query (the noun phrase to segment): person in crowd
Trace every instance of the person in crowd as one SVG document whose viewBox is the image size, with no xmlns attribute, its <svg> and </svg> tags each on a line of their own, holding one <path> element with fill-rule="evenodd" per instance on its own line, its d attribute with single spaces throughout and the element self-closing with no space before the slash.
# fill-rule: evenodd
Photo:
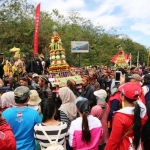
<svg viewBox="0 0 150 150">
<path fill-rule="evenodd" d="M 91 85 L 96 89 L 94 90 L 99 90 L 100 89 L 100 85 L 97 81 L 97 75 L 95 71 L 92 70 L 89 72 L 90 84 Z"/>
<path fill-rule="evenodd" d="M 37 111 L 38 111 L 38 112 L 40 116 L 42 122 L 43 115 L 41 113 L 41 109 L 40 105 L 41 99 L 39 96 L 39 95 L 36 90 L 30 90 L 30 97 L 28 103 L 28 107 L 33 109 Z M 40 150 L 40 146 L 38 142 L 36 141 L 35 140 L 36 144 L 35 150 Z"/>
<path fill-rule="evenodd" d="M 83 88 L 82 86 L 81 96 L 87 98 L 89 100 L 91 108 L 96 105 L 96 98 L 93 93 L 94 93 L 95 89 L 91 84 L 90 86 L 90 77 L 86 75 L 82 76 L 82 84 Z"/>
<path fill-rule="evenodd" d="M 8 75 L 4 75 L 3 82 L 4 82 L 4 86 L 9 86 L 9 76 Z"/>
<path fill-rule="evenodd" d="M 140 82 L 142 81 L 142 77 L 138 74 L 133 74 L 130 76 L 127 77 L 131 80 L 129 81 L 132 82 L 143 84 Z"/>
<path fill-rule="evenodd" d="M 35 125 L 34 130 L 34 135 L 35 139 L 39 141 L 42 148 L 47 148 L 50 144 L 49 140 L 47 138 L 44 134 L 42 130 L 44 130 L 50 139 L 56 140 L 59 131 L 60 129 L 60 136 L 58 138 L 58 144 L 59 144 L 65 147 L 65 138 L 67 134 L 68 129 L 67 128 L 67 124 L 65 122 L 61 122 L 54 119 L 54 117 L 56 113 L 56 107 L 54 102 L 52 101 L 54 100 L 44 99 L 43 99 L 40 105 L 41 107 L 41 111 L 43 115 L 43 118 L 42 123 Z"/>
<path fill-rule="evenodd" d="M 79 95 L 78 91 L 76 89 L 76 83 L 73 79 L 69 79 L 68 81 L 67 79 L 67 88 L 68 86 L 70 90 L 74 93 L 77 98 Z"/>
<path fill-rule="evenodd" d="M 25 73 L 22 73 L 22 77 L 23 77 L 27 78 L 28 82 L 28 85 L 31 85 L 31 81 L 27 72 L 23 72 Z"/>
<path fill-rule="evenodd" d="M 31 90 L 35 89 L 30 85 L 28 83 L 28 79 L 24 77 L 21 77 L 20 80 L 20 85 L 22 86 L 26 86 Z"/>
<path fill-rule="evenodd" d="M 147 119 L 146 114 L 146 107 L 141 101 L 139 98 L 141 95 L 141 87 L 139 84 L 131 83 L 133 82 L 129 82 L 119 87 L 119 91 L 121 92 L 122 105 L 122 109 L 119 110 L 115 112 L 115 114 L 113 118 L 113 122 L 112 131 L 107 144 L 105 148 L 105 150 L 115 149 L 119 150 L 136 149 L 138 148 L 140 144 L 141 128 L 145 123 Z"/>
<path fill-rule="evenodd" d="M 71 122 L 74 118 L 75 120 L 75 118 L 77 114 L 75 102 L 76 98 L 73 92 L 67 87 L 63 87 L 59 89 L 59 95 L 60 99 L 62 102 L 62 103 L 59 109 L 60 113 L 60 119 L 62 122 L 66 122 L 67 123 L 67 127 L 69 130 Z M 71 149 L 69 145 L 68 138 L 66 140 L 66 144 L 67 150 L 70 150 Z"/>
<path fill-rule="evenodd" d="M 134 66 L 130 68 L 130 74 L 139 74 L 139 71 L 137 67 Z"/>
<path fill-rule="evenodd" d="M 97 81 L 100 85 L 100 89 L 102 89 L 106 90 L 107 88 L 107 80 L 105 78 L 101 77 L 100 76 L 97 80 Z"/>
<path fill-rule="evenodd" d="M 2 116 L 2 114 L 0 111 L 0 149 L 3 150 L 16 150 L 16 141 L 14 135 L 10 126 L 5 120 Z"/>
<path fill-rule="evenodd" d="M 150 101 L 150 74 L 148 74 L 144 76 L 144 79 L 143 86 L 142 86 L 145 98 L 146 102 Z"/>
<path fill-rule="evenodd" d="M 40 59 L 42 66 L 43 70 L 42 73 L 44 76 L 45 72 L 45 64 L 44 57 L 40 57 Z"/>
<path fill-rule="evenodd" d="M 109 107 L 107 103 L 106 102 L 107 92 L 105 90 L 101 89 L 99 90 L 94 92 L 95 97 L 96 95 L 97 101 L 97 105 L 92 108 L 91 111 L 91 115 L 95 116 L 96 117 L 101 121 L 103 129 L 103 135 L 99 142 L 99 150 L 104 150 L 104 146 L 105 147 L 109 137 L 109 133 L 108 128 L 107 120 L 110 108 Z"/>
<path fill-rule="evenodd" d="M 6 108 L 14 107 L 15 106 L 14 93 L 13 91 L 8 91 L 10 92 L 6 92 L 2 94 L 0 101 L 0 109 L 3 110 L 8 109 Z"/>
<path fill-rule="evenodd" d="M 28 74 L 31 70 L 31 62 L 27 59 L 26 55 L 23 55 L 22 57 L 22 61 L 23 61 L 25 68 L 25 70 Z"/>
<path fill-rule="evenodd" d="M 4 85 L 4 83 L 2 79 L 0 77 L 0 87 L 3 87 Z"/>
<path fill-rule="evenodd" d="M 69 129 L 71 121 L 74 119 L 75 119 L 77 113 L 75 103 L 76 98 L 73 92 L 67 87 L 63 87 L 59 89 L 59 96 L 62 102 L 62 103 L 59 109 L 60 113 L 60 120 L 67 123 L 68 129 Z"/>
<path fill-rule="evenodd" d="M 42 74 L 43 69 L 42 64 L 39 58 L 38 59 L 38 54 L 35 54 L 34 57 L 34 59 L 31 63 L 31 72 L 36 73 L 40 75 Z"/>
<path fill-rule="evenodd" d="M 30 91 L 28 87 L 24 86 L 19 86 L 21 87 L 17 87 L 14 91 L 14 95 L 15 103 L 16 103 L 15 107 L 8 109 L 5 110 L 2 115 L 10 125 L 12 129 L 16 140 L 17 150 L 34 150 L 35 148 L 34 131 L 34 127 L 36 124 L 41 122 L 40 119 L 38 112 L 26 106 L 29 99 L 30 93 Z"/>
<path fill-rule="evenodd" d="M 142 130 L 141 141 L 143 144 L 144 150 L 149 150 L 150 146 L 150 101 L 147 101 L 146 104 L 147 112 L 148 120 L 147 120 L 145 125 L 143 126 Z"/>
<path fill-rule="evenodd" d="M 49 78 L 45 75 L 41 75 L 40 77 L 39 75 L 38 83 L 40 87 L 42 90 L 40 96 L 40 97 L 45 98 L 52 98 L 53 97 L 52 92 L 52 86 L 48 79 Z"/>
<path fill-rule="evenodd" d="M 41 97 L 40 99 L 38 92 L 35 90 L 30 90 L 30 97 L 28 101 L 28 107 L 33 109 L 37 111 L 41 110 L 40 109 L 39 105 L 41 101 Z M 40 113 L 40 112 L 39 111 L 39 113 Z"/>
<path fill-rule="evenodd" d="M 149 139 L 150 135 L 150 74 L 146 74 L 144 77 L 143 87 L 142 87 L 145 98 L 145 99 L 147 110 L 148 119 L 146 123 L 143 127 L 142 132 L 141 141 L 143 142 L 144 150 L 149 150 L 150 144 L 150 137 Z"/>
<path fill-rule="evenodd" d="M 45 63 L 45 67 L 46 73 L 50 65 L 50 56 L 48 55 L 47 54 Z"/>
<path fill-rule="evenodd" d="M 4 72 L 3 67 L 5 63 L 4 56 L 3 58 L 3 54 L 4 53 L 0 52 L 0 77 L 2 80 Z"/>
<path fill-rule="evenodd" d="M 38 83 L 39 77 L 39 75 L 35 73 L 32 75 L 32 83 L 31 84 L 34 89 L 38 90 L 40 88 Z"/>
<path fill-rule="evenodd" d="M 20 54 L 16 52 L 14 56 L 14 65 L 12 67 L 13 77 L 18 81 L 22 75 L 23 72 L 25 72 L 25 68 L 24 64 L 20 59 Z"/>
<path fill-rule="evenodd" d="M 8 79 L 9 81 L 10 90 L 13 91 L 19 86 L 20 86 L 18 82 L 16 81 L 14 77 L 11 77 Z"/>
<path fill-rule="evenodd" d="M 102 134 L 102 127 L 101 123 L 99 119 L 91 115 L 90 114 L 90 106 L 89 102 L 86 98 L 82 97 L 78 97 L 76 100 L 76 104 L 77 110 L 79 114 L 80 117 L 71 122 L 71 124 L 69 132 L 69 143 L 71 147 L 75 150 L 98 150 L 99 140 L 101 138 Z"/>
<path fill-rule="evenodd" d="M 14 64 L 14 58 L 12 57 L 11 56 L 10 61 L 11 66 L 15 65 Z"/>
</svg>

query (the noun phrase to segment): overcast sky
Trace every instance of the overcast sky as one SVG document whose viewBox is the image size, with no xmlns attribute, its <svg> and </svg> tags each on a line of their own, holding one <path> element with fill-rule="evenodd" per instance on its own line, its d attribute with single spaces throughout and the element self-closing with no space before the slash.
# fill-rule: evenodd
<svg viewBox="0 0 150 150">
<path fill-rule="evenodd" d="M 41 3 L 41 10 L 50 11 L 51 13 L 52 9 L 57 9 L 62 14 L 67 16 L 67 12 L 71 10 L 75 10 L 81 14 L 81 16 L 91 20 L 95 26 L 96 24 L 102 25 L 107 29 L 111 27 L 115 27 L 118 29 L 118 33 L 121 34 L 125 34 L 129 36 L 132 40 L 146 46 L 147 48 L 150 47 L 150 0 L 28 0 L 28 1 L 36 6 L 39 3 Z"/>
</svg>

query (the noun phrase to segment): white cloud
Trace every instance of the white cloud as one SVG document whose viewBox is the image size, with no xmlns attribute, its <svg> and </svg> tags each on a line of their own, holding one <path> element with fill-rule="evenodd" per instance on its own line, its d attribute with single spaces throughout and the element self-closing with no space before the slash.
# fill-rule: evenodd
<svg viewBox="0 0 150 150">
<path fill-rule="evenodd" d="M 135 24 L 131 26 L 131 29 L 135 31 L 140 31 L 146 35 L 150 35 L 150 25 L 145 23 L 139 22 L 135 23 Z"/>
<path fill-rule="evenodd" d="M 41 6 L 42 10 L 49 11 L 50 13 L 53 9 L 57 9 L 59 12 L 65 16 L 67 16 L 67 13 L 72 10 L 75 10 L 80 13 L 82 17 L 89 19 L 96 25 L 98 24 L 103 26 L 107 28 L 113 27 L 124 28 L 124 26 L 126 30 L 130 30 L 131 32 L 135 31 L 140 32 L 144 35 L 150 35 L 150 25 L 149 27 L 150 21 L 150 0 L 53 0 L 55 1 L 49 0 L 41 0 Z M 31 3 L 35 4 L 39 3 L 39 0 L 33 0 L 31 1 L 27 0 Z M 89 9 L 86 9 L 90 7 L 89 4 L 93 6 Z M 132 38 L 134 38 L 135 39 L 133 35 Z"/>
</svg>

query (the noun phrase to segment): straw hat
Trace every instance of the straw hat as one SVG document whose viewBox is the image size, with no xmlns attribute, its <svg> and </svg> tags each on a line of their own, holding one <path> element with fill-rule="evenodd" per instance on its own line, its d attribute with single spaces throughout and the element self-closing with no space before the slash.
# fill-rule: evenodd
<svg viewBox="0 0 150 150">
<path fill-rule="evenodd" d="M 41 101 L 41 97 L 40 99 L 39 95 L 36 90 L 30 90 L 31 96 L 30 94 L 30 98 L 28 102 L 28 105 L 38 105 Z"/>
</svg>

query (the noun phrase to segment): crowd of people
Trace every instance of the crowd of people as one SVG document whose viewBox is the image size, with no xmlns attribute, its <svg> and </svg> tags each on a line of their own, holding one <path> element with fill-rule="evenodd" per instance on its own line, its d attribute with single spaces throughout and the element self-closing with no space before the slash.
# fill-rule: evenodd
<svg viewBox="0 0 150 150">
<path fill-rule="evenodd" d="M 49 77 L 45 69 L 42 64 L 46 64 L 43 59 L 40 60 L 36 54 L 34 61 L 28 61 L 25 55 L 22 58 L 24 69 L 18 77 L 8 74 L 4 70 L 5 61 L 0 61 L 1 76 L 0 77 L 0 90 L 1 94 L 0 101 L 0 149 L 5 150 L 44 150 L 48 149 L 67 150 L 126 150 L 130 149 L 135 150 L 148 150 L 150 146 L 150 77 L 149 70 L 144 67 L 139 67 L 133 66 L 129 68 L 118 68 L 116 69 L 105 66 L 92 66 L 79 68 L 75 68 L 71 70 L 72 75 L 78 75 L 82 77 L 81 90 L 77 89 L 76 82 L 72 79 L 68 79 L 67 83 L 61 87 L 57 93 L 51 82 L 49 81 Z M 116 78 L 116 73 L 120 72 L 119 81 Z M 0 60 L 2 57 L 0 53 Z"/>
</svg>

